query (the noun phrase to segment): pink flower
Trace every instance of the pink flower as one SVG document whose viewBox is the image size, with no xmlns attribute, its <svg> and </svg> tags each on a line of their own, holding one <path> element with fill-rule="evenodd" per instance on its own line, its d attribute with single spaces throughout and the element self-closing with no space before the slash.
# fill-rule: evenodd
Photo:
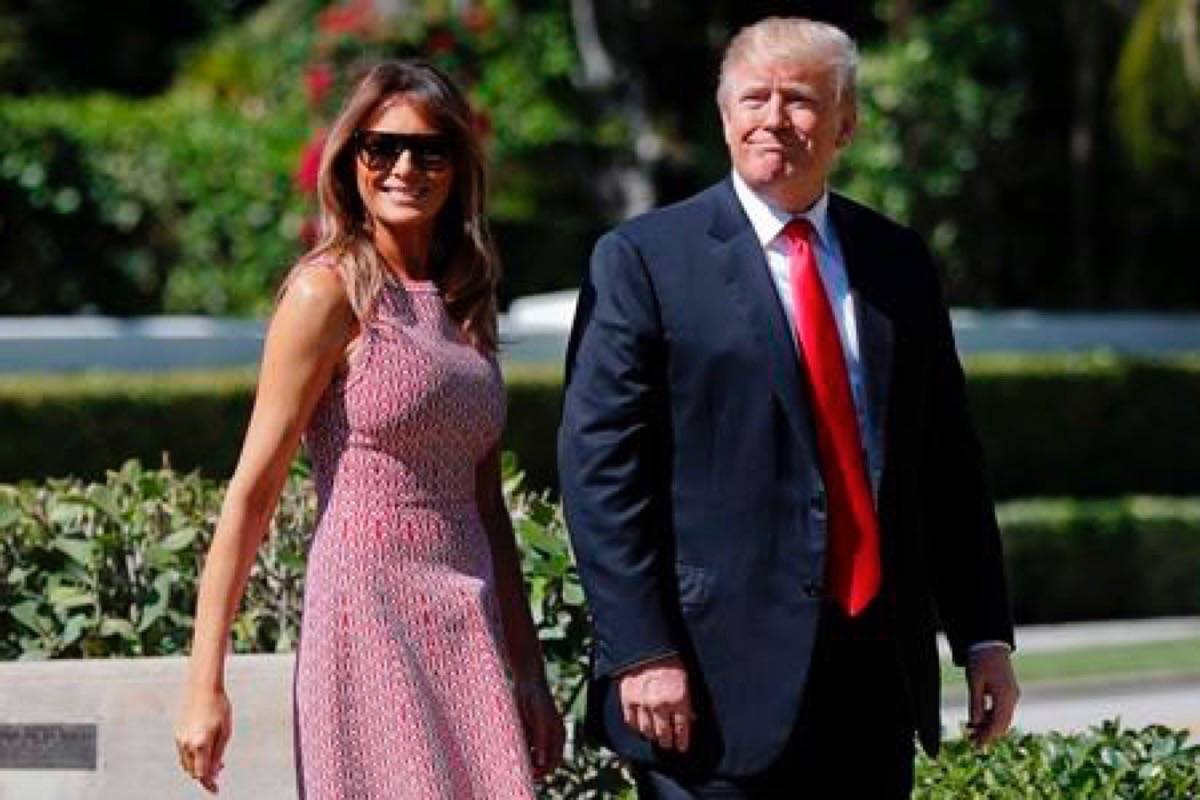
<svg viewBox="0 0 1200 800">
<path fill-rule="evenodd" d="M 492 120 L 490 114 L 486 111 L 482 110 L 478 110 L 474 112 L 473 122 L 473 126 L 478 136 L 482 139 L 486 139 L 491 135 L 493 128 Z"/>
<path fill-rule="evenodd" d="M 315 108 L 320 106 L 328 95 L 334 83 L 334 72 L 332 67 L 324 62 L 308 66 L 304 75 L 305 88 L 310 105 Z"/>
<path fill-rule="evenodd" d="M 458 43 L 456 38 L 451 32 L 444 29 L 439 29 L 432 32 L 428 37 L 425 44 L 425 48 L 428 53 L 432 55 L 438 55 L 453 52 Z"/>
<path fill-rule="evenodd" d="M 306 193 L 312 193 L 316 191 L 318 183 L 319 169 L 327 134 L 326 130 L 320 129 L 314 135 L 302 152 L 294 178 L 296 184 L 300 190 Z"/>
<path fill-rule="evenodd" d="M 485 7 L 481 5 L 473 5 L 464 11 L 462 16 L 464 24 L 472 33 L 481 34 L 491 30 L 494 24 L 494 17 L 490 11 Z"/>
<path fill-rule="evenodd" d="M 353 35 L 366 33 L 373 21 L 373 5 L 371 0 L 350 0 L 343 5 L 330 7 L 320 12 L 317 23 L 319 31 L 331 35 Z"/>
<path fill-rule="evenodd" d="M 319 232 L 317 220 L 312 217 L 308 217 L 302 222 L 299 233 L 299 238 L 303 246 L 307 249 L 311 250 L 316 244 L 319 237 Z"/>
</svg>

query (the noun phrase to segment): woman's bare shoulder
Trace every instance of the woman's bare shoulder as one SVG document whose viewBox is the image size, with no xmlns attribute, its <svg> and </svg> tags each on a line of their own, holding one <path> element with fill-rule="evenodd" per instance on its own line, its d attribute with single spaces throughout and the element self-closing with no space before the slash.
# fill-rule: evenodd
<svg viewBox="0 0 1200 800">
<path fill-rule="evenodd" d="M 302 263 L 296 266 L 288 277 L 281 293 L 275 315 L 277 320 L 285 318 L 294 324 L 315 326 L 323 332 L 342 333 L 355 320 L 345 282 L 337 265 L 323 262 Z"/>
</svg>

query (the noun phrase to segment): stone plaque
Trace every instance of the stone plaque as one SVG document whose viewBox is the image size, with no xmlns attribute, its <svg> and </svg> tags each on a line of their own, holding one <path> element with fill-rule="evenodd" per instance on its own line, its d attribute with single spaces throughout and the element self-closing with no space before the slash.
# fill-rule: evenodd
<svg viewBox="0 0 1200 800">
<path fill-rule="evenodd" d="M 0 769 L 93 770 L 97 769 L 97 726 L 93 724 L 0 724 Z"/>
</svg>

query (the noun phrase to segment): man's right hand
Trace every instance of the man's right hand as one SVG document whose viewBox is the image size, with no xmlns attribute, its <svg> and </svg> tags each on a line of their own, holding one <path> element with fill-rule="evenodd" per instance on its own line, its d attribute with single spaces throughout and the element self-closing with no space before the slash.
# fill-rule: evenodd
<svg viewBox="0 0 1200 800">
<path fill-rule="evenodd" d="M 688 686 L 687 672 L 680 657 L 670 656 L 635 666 L 617 677 L 620 700 L 625 722 L 647 739 L 662 748 L 686 752 L 689 746 L 694 716 Z"/>
</svg>

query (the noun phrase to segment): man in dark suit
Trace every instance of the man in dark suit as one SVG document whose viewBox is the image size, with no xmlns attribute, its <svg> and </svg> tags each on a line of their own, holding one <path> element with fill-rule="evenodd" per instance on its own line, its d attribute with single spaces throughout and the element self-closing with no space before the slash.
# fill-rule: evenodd
<svg viewBox="0 0 1200 800">
<path fill-rule="evenodd" d="M 855 47 L 839 29 L 807 20 L 772 18 L 745 29 L 731 41 L 722 65 L 718 103 L 734 170 L 729 178 L 689 199 L 624 223 L 597 242 L 571 337 L 559 448 L 561 484 L 568 524 L 594 621 L 595 646 L 589 717 L 593 730 L 631 764 L 642 798 L 907 797 L 913 782 L 914 731 L 927 751 L 936 754 L 940 737 L 936 628 L 940 621 L 970 685 L 970 736 L 982 744 L 1006 732 L 1018 694 L 1008 657 L 1013 641 L 999 537 L 979 449 L 965 406 L 964 382 L 932 258 L 917 234 L 827 189 L 828 172 L 855 130 Z"/>
</svg>

